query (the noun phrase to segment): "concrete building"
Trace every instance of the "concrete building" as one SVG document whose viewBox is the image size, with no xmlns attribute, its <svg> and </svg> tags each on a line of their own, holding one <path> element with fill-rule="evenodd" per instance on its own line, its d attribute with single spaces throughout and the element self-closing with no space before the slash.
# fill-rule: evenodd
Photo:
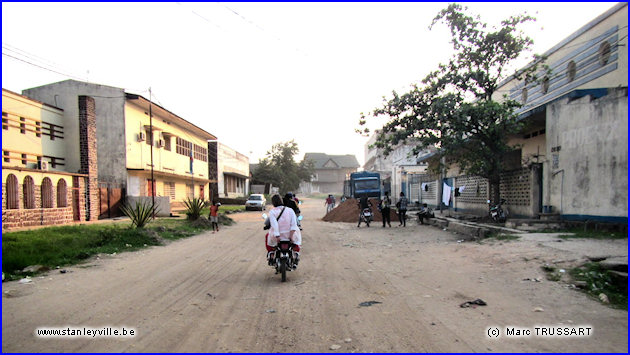
<svg viewBox="0 0 630 355">
<path fill-rule="evenodd" d="M 156 197 L 159 215 L 169 215 L 171 207 L 180 208 L 184 199 L 194 197 L 209 199 L 208 140 L 216 140 L 216 137 L 164 108 L 139 95 L 127 93 L 123 89 L 73 80 L 69 80 L 24 90 L 23 94 L 39 101 L 62 108 L 65 117 L 74 117 L 77 113 L 76 99 L 82 95 L 93 97 L 95 102 L 98 167 L 98 186 L 101 196 L 100 217 L 110 217 L 117 214 L 116 204 L 124 196 L 139 198 Z M 78 152 L 69 152 L 70 161 L 75 161 Z M 69 135 L 67 139 L 76 140 L 75 135 Z M 68 165 L 71 171 L 78 167 L 75 165 Z"/>
<path fill-rule="evenodd" d="M 343 184 L 345 180 L 349 179 L 350 174 L 357 171 L 360 166 L 354 155 L 330 155 L 323 153 L 305 153 L 304 160 L 311 160 L 314 164 L 314 176 L 310 182 L 300 184 L 300 193 L 304 194 L 319 193 L 339 195 L 343 195 Z"/>
<path fill-rule="evenodd" d="M 218 168 L 218 196 L 228 198 L 236 198 L 248 196 L 250 192 L 249 191 L 250 170 L 249 157 L 236 151 L 224 144 L 218 142 L 218 156 L 217 160 Z"/>
<path fill-rule="evenodd" d="M 98 219 L 99 203 L 97 184 L 96 124 L 94 100 L 86 96 L 75 97 L 74 106 L 74 114 L 70 115 L 63 109 L 2 89 L 2 148 L 3 152 L 2 175 L 2 211 L 3 229 L 28 226 L 60 224 Z"/>
<path fill-rule="evenodd" d="M 501 196 L 507 200 L 507 208 L 512 216 L 533 218 L 554 215 L 566 220 L 582 220 L 627 223 L 627 178 L 628 108 L 627 3 L 619 3 L 584 26 L 543 54 L 552 73 L 538 82 L 530 83 L 512 78 L 502 82 L 496 91 L 495 101 L 504 93 L 524 106 L 517 112 L 525 123 L 525 129 L 519 136 L 511 137 L 509 143 L 521 146 L 510 159 L 513 169 L 503 175 L 501 185 Z M 486 202 L 489 194 L 487 181 L 477 177 L 460 175 L 455 167 L 447 172 L 447 177 L 442 181 L 427 178 L 427 202 L 435 205 L 448 200 L 452 208 L 486 215 L 488 210 Z M 450 197 L 440 193 L 442 186 L 452 193 Z"/>
</svg>

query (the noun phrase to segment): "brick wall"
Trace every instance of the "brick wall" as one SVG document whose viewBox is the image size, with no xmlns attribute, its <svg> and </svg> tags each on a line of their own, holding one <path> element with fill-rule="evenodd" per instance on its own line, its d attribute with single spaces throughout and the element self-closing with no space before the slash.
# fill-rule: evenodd
<svg viewBox="0 0 630 355">
<path fill-rule="evenodd" d="M 68 207 L 41 208 L 41 186 L 36 185 L 34 189 L 35 193 L 35 199 L 37 208 L 31 209 L 24 209 L 24 205 L 23 184 L 18 184 L 19 194 L 19 209 L 8 209 L 6 203 L 6 183 L 2 182 L 2 198 L 3 202 L 2 209 L 2 230 L 20 227 L 47 225 L 56 225 L 69 223 L 73 223 L 72 196 L 72 188 L 67 188 L 67 197 Z M 54 200 L 55 206 L 57 194 L 56 188 L 53 188 Z"/>
<path fill-rule="evenodd" d="M 79 96 L 79 110 L 80 158 L 81 162 L 80 173 L 88 175 L 86 207 L 86 220 L 93 221 L 98 220 L 99 212 L 98 168 L 97 161 L 97 145 L 96 126 L 95 103 L 93 97 L 83 96 Z"/>
</svg>

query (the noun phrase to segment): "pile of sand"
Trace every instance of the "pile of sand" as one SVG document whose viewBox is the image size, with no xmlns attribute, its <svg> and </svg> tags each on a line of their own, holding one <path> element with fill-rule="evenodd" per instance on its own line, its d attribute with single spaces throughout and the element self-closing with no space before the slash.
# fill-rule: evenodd
<svg viewBox="0 0 630 355">
<path fill-rule="evenodd" d="M 323 221 L 332 222 L 358 222 L 359 213 L 358 200 L 356 199 L 348 199 L 336 207 L 322 218 Z M 382 213 L 377 209 L 379 199 L 369 199 L 372 204 L 373 222 L 382 222 Z M 395 207 L 390 209 L 391 222 L 399 222 Z"/>
</svg>

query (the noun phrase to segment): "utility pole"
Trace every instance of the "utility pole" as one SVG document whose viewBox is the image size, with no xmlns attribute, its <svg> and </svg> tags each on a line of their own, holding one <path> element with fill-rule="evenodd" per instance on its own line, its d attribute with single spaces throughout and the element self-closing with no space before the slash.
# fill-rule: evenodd
<svg viewBox="0 0 630 355">
<path fill-rule="evenodd" d="M 156 185 L 154 177 L 154 172 L 153 151 L 153 147 L 154 141 L 153 136 L 152 113 L 152 101 L 151 88 L 149 88 L 149 94 L 150 98 L 149 103 L 150 128 L 150 133 L 149 131 L 151 145 L 150 149 L 151 169 L 151 186 L 152 208 L 152 219 L 155 219 L 155 191 Z"/>
</svg>

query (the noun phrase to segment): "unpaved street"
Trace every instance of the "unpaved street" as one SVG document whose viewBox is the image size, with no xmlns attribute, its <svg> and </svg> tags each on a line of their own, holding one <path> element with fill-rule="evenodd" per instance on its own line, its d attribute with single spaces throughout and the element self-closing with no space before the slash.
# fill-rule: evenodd
<svg viewBox="0 0 630 355">
<path fill-rule="evenodd" d="M 458 243 L 458 236 L 434 227 L 409 224 L 407 228 L 384 229 L 378 224 L 358 229 L 353 223 L 330 223 L 319 221 L 325 211 L 322 200 L 306 200 L 304 206 L 303 256 L 299 269 L 289 274 L 286 284 L 266 265 L 262 223 L 259 211 L 232 215 L 238 223 L 215 234 L 208 233 L 146 250 L 103 257 L 82 266 L 72 267 L 64 274 L 53 271 L 29 284 L 3 283 L 2 324 L 2 352 L 627 352 L 627 312 L 609 308 L 562 284 L 546 280 L 540 266 L 547 262 L 580 258 L 577 254 L 554 248 L 552 241 L 542 242 L 532 237 L 510 242 Z M 590 337 L 552 338 L 530 337 L 489 339 L 487 328 L 551 326 L 571 327 L 584 325 L 592 328 Z M 34 336 L 37 327 L 133 328 L 137 334 L 130 338 L 43 338 Z M 626 240 L 610 242 L 610 253 L 627 251 Z M 488 306 L 460 308 L 461 303 L 481 298 Z M 360 303 L 369 301 L 382 302 L 360 307 Z M 523 281 L 541 276 L 542 282 Z"/>
</svg>

